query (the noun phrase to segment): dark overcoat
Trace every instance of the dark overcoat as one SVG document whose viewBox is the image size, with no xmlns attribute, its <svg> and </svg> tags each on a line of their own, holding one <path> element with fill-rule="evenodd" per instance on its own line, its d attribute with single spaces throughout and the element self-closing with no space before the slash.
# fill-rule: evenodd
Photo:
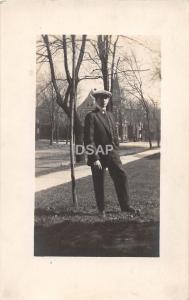
<svg viewBox="0 0 189 300">
<path fill-rule="evenodd" d="M 90 145 L 91 149 L 92 147 L 95 153 L 88 155 L 88 159 L 87 163 L 90 167 L 96 160 L 100 160 L 102 165 L 105 166 L 108 164 L 109 157 L 112 155 L 118 155 L 119 143 L 114 116 L 111 112 L 107 111 L 105 116 L 100 109 L 96 108 L 95 110 L 87 114 L 85 119 L 84 136 L 84 143 L 86 148 Z M 105 153 L 106 145 L 112 145 L 114 150 L 107 153 L 109 154 L 97 153 L 99 149 L 99 144 Z"/>
</svg>

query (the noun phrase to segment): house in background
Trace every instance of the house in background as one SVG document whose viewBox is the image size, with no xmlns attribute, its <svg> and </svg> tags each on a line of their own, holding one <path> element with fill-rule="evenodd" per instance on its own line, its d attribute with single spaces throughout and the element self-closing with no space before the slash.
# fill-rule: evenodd
<svg viewBox="0 0 189 300">
<path fill-rule="evenodd" d="M 122 95 L 118 79 L 118 77 L 116 77 L 114 81 L 113 94 L 112 93 L 113 108 L 113 112 L 116 123 L 116 127 L 118 136 L 120 141 L 135 140 L 143 139 L 142 138 L 143 125 L 141 120 L 137 121 L 134 117 L 136 114 L 136 109 L 134 110 L 127 106 L 126 104 L 125 97 Z M 89 94 L 85 100 L 79 105 L 77 111 L 79 115 L 83 125 L 84 125 L 85 116 L 91 111 L 95 108 L 95 101 L 93 97 L 92 98 L 91 93 L 89 93 Z"/>
<path fill-rule="evenodd" d="M 147 127 L 144 112 L 139 105 L 132 105 L 131 101 L 128 101 L 127 96 L 120 87 L 118 77 L 116 77 L 114 81 L 113 93 L 112 97 L 114 118 L 115 118 L 117 132 L 120 142 L 129 141 L 146 140 L 148 139 L 147 132 Z M 36 107 L 36 140 L 41 139 L 52 139 L 52 106 L 48 106 L 45 101 Z M 60 139 L 67 140 L 68 142 L 69 137 L 69 133 L 70 123 L 69 119 L 62 109 L 54 102 L 54 121 L 53 138 L 57 141 Z M 91 95 L 91 91 L 86 99 L 77 107 L 77 112 L 81 121 L 84 127 L 84 121 L 87 114 L 91 111 L 95 109 L 95 99 Z M 153 121 L 151 127 L 152 131 L 151 134 L 152 140 L 155 136 L 155 131 L 153 128 Z"/>
</svg>

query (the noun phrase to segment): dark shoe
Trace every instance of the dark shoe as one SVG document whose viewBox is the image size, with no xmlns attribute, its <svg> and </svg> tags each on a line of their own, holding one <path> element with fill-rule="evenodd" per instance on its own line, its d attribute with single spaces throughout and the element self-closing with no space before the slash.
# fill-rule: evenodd
<svg viewBox="0 0 189 300">
<path fill-rule="evenodd" d="M 131 206 L 126 207 L 128 208 L 122 209 L 122 212 L 132 213 L 131 214 L 136 216 L 140 216 L 140 210 L 136 209 Z"/>
</svg>

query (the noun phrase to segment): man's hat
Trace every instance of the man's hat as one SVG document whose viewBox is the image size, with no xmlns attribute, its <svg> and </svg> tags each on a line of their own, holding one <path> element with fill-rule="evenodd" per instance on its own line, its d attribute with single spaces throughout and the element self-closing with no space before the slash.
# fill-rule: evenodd
<svg viewBox="0 0 189 300">
<path fill-rule="evenodd" d="M 96 98 L 97 97 L 101 95 L 105 96 L 105 98 L 110 98 L 112 95 L 112 93 L 108 91 L 104 90 L 95 90 L 94 88 L 92 95 L 92 96 Z"/>
</svg>

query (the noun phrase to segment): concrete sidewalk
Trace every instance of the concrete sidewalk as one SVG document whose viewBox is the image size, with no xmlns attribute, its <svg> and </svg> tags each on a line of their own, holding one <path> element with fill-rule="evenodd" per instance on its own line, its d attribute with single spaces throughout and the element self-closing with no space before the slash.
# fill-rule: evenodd
<svg viewBox="0 0 189 300">
<path fill-rule="evenodd" d="M 70 169 L 66 170 L 63 170 L 55 172 L 40 176 L 35 178 L 35 191 L 37 192 L 57 186 L 71 181 L 71 178 Z M 160 152 L 160 149 L 154 149 L 150 150 L 134 154 L 135 155 L 129 155 L 121 156 L 121 160 L 123 164 L 126 164 L 146 157 Z M 89 166 L 85 165 L 82 165 L 75 168 L 75 173 L 76 179 L 78 179 L 91 175 L 91 170 Z"/>
</svg>

